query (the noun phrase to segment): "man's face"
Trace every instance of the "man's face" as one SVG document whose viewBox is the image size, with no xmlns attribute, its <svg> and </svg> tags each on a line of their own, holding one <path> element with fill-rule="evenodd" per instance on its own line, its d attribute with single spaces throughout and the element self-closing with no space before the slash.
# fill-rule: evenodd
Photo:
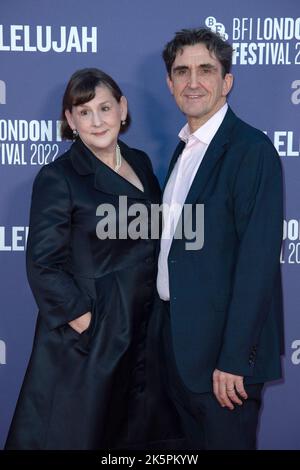
<svg viewBox="0 0 300 470">
<path fill-rule="evenodd" d="M 191 132 L 194 132 L 219 110 L 224 104 L 227 96 L 232 86 L 233 78 L 231 74 L 226 74 L 224 79 L 222 75 L 222 66 L 215 56 L 207 50 L 206 45 L 202 43 L 190 46 L 186 46 L 178 52 L 171 70 L 171 79 L 168 75 L 167 80 L 169 88 L 174 97 L 177 104 L 181 111 L 186 115 L 190 128 Z"/>
</svg>

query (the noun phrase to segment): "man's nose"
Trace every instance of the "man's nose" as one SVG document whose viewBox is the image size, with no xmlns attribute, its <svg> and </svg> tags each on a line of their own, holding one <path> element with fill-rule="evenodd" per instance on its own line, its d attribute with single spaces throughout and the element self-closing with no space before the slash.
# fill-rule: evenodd
<svg viewBox="0 0 300 470">
<path fill-rule="evenodd" d="M 199 77 L 196 70 L 191 70 L 189 84 L 191 88 L 197 88 L 199 85 Z"/>
</svg>

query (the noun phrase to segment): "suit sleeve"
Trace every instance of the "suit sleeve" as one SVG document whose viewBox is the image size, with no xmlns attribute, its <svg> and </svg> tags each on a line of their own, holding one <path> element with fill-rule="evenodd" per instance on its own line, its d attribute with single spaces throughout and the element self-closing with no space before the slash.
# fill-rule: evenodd
<svg viewBox="0 0 300 470">
<path fill-rule="evenodd" d="M 264 324 L 271 310 L 271 304 L 273 291 L 276 281 L 280 275 L 280 255 L 282 240 L 283 214 L 283 196 L 281 163 L 278 155 L 271 142 L 265 140 L 249 149 L 240 167 L 235 181 L 234 194 L 234 215 L 239 244 L 235 269 L 233 287 L 221 349 L 217 366 L 222 371 L 244 376 L 252 376 L 254 369 L 254 364 L 253 360 Z"/>
<path fill-rule="evenodd" d="M 71 274 L 66 271 L 65 267 L 69 257 L 71 225 L 71 198 L 67 182 L 61 169 L 51 164 L 42 168 L 35 180 L 33 187 L 31 206 L 29 235 L 28 237 L 26 258 L 27 274 L 30 286 L 41 314 L 51 330 L 58 327 L 91 310 L 91 301 L 78 287 Z"/>
</svg>

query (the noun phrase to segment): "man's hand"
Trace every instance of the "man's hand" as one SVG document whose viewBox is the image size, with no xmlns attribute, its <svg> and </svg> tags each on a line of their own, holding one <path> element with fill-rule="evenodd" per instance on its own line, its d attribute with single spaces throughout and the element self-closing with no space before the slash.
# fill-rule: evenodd
<svg viewBox="0 0 300 470">
<path fill-rule="evenodd" d="M 248 397 L 244 387 L 243 381 L 243 377 L 224 372 L 223 372 L 215 368 L 213 375 L 213 387 L 214 393 L 218 401 L 222 407 L 227 407 L 231 410 L 235 409 L 234 408 L 233 403 L 240 405 L 244 404 L 240 398 L 241 396 L 245 401 Z"/>
<path fill-rule="evenodd" d="M 69 322 L 69 324 L 76 332 L 81 334 L 82 333 L 88 328 L 91 320 L 91 312 L 86 312 L 86 313 Z"/>
</svg>

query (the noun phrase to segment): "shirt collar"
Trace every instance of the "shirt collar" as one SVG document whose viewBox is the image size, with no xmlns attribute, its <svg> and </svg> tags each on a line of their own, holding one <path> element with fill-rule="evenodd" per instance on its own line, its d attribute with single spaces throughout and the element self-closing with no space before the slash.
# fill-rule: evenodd
<svg viewBox="0 0 300 470">
<path fill-rule="evenodd" d="M 182 128 L 178 135 L 180 139 L 187 143 L 192 136 L 194 141 L 196 139 L 204 143 L 208 146 L 216 133 L 222 122 L 224 118 L 228 108 L 228 104 L 226 102 L 222 108 L 215 113 L 210 119 L 193 133 L 191 133 L 189 127 L 188 123 Z"/>
</svg>

